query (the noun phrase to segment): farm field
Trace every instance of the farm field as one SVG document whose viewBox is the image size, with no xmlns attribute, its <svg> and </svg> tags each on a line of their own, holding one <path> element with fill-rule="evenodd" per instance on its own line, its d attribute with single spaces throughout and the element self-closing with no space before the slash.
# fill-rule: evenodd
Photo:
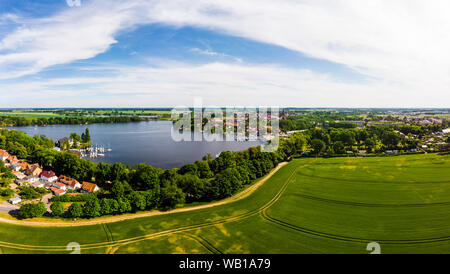
<svg viewBox="0 0 450 274">
<path fill-rule="evenodd" d="M 196 210 L 95 225 L 66 227 L 37 227 L 0 223 L 0 253 L 68 253 L 66 246 L 70 241 L 81 244 L 81 253 L 370 253 L 366 249 L 368 242 L 379 242 L 382 253 L 450 253 L 450 157 L 433 154 L 389 157 L 295 159 L 283 167 L 248 197 L 228 204 Z"/>
<path fill-rule="evenodd" d="M 10 112 L 0 112 L 0 116 L 22 117 L 29 118 L 44 118 L 63 117 L 67 117 L 56 113 L 48 112 L 44 112 L 32 111 L 28 112 L 20 111 L 14 111 Z"/>
</svg>

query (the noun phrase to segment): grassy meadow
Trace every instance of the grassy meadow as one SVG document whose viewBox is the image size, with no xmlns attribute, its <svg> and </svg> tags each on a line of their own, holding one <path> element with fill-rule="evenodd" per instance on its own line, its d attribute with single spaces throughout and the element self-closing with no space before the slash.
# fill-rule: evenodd
<svg viewBox="0 0 450 274">
<path fill-rule="evenodd" d="M 369 242 L 378 242 L 381 246 L 381 253 L 448 253 L 450 249 L 450 157 L 435 155 L 414 155 L 414 156 L 314 159 L 295 159 L 282 168 L 252 194 L 246 198 L 224 205 L 192 211 L 160 215 L 105 224 L 74 227 L 31 227 L 0 223 L 0 253 L 68 253 L 64 246 L 70 242 L 78 242 L 81 246 L 81 253 L 370 253 L 365 249 Z"/>
</svg>

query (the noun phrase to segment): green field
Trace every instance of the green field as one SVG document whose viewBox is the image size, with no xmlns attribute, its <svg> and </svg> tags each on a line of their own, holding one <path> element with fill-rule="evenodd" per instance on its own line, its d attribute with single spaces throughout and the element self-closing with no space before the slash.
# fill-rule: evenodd
<svg viewBox="0 0 450 274">
<path fill-rule="evenodd" d="M 0 253 L 68 253 L 64 247 L 70 242 L 80 242 L 82 253 L 370 253 L 366 249 L 367 243 L 376 241 L 380 244 L 382 253 L 450 253 L 450 156 L 416 155 L 413 156 L 316 159 L 299 159 L 291 161 L 248 197 L 229 204 L 194 211 L 155 216 L 99 225 L 72 227 L 29 227 L 0 223 Z"/>
<path fill-rule="evenodd" d="M 11 112 L 0 112 L 0 116 L 20 117 L 31 118 L 47 118 L 62 117 L 66 117 L 64 116 L 56 113 L 48 112 L 42 112 L 32 111 L 28 112 L 18 111 L 13 111 Z"/>
</svg>

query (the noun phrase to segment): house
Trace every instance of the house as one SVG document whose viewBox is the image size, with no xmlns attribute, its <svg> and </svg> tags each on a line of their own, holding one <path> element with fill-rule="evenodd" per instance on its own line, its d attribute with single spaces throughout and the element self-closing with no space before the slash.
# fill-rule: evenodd
<svg viewBox="0 0 450 274">
<path fill-rule="evenodd" d="M 99 190 L 98 186 L 96 184 L 85 182 L 83 182 L 81 187 L 81 191 L 85 193 L 93 193 Z"/>
<path fill-rule="evenodd" d="M 56 175 L 53 171 L 42 171 L 42 173 L 40 175 L 41 179 L 49 182 L 53 182 L 57 181 L 58 177 Z"/>
<path fill-rule="evenodd" d="M 74 142 L 75 141 L 71 138 L 64 137 L 64 138 L 59 139 L 58 142 L 57 141 L 59 147 L 61 148 L 68 142 L 71 148 L 73 146 Z"/>
<path fill-rule="evenodd" d="M 54 186 L 52 187 L 55 187 L 59 189 L 66 190 L 67 188 L 65 184 L 61 183 L 56 183 L 52 185 Z"/>
<path fill-rule="evenodd" d="M 55 187 L 52 187 L 50 188 L 51 190 L 54 194 L 54 195 L 58 196 L 65 195 L 66 193 L 66 191 L 62 189 L 59 189 Z"/>
<path fill-rule="evenodd" d="M 58 181 L 68 186 L 66 187 L 71 190 L 76 190 L 81 188 L 81 184 L 76 180 L 72 178 L 62 175 L 58 178 Z"/>
<path fill-rule="evenodd" d="M 68 185 L 68 189 L 72 190 L 76 190 L 81 189 L 82 185 L 77 181 L 75 181 L 77 180 L 73 181 Z"/>
<path fill-rule="evenodd" d="M 8 162 L 14 165 L 15 164 L 19 162 L 18 158 L 16 156 L 12 156 L 10 155 L 7 160 L 8 160 Z"/>
<path fill-rule="evenodd" d="M 9 155 L 5 150 L 1 150 L 0 148 L 0 158 L 2 161 L 6 161 L 8 159 Z"/>
<path fill-rule="evenodd" d="M 16 205 L 22 201 L 22 199 L 18 197 L 14 198 L 12 198 L 8 201 L 13 205 Z"/>
<path fill-rule="evenodd" d="M 11 165 L 12 171 L 21 171 L 22 167 L 20 164 L 16 163 L 12 164 Z"/>
<path fill-rule="evenodd" d="M 37 181 L 37 182 L 31 184 L 32 187 L 35 188 L 44 188 L 45 186 L 45 182 L 41 181 Z"/>
<path fill-rule="evenodd" d="M 40 167 L 39 164 L 30 164 L 32 165 L 28 165 L 26 170 L 25 173 L 26 175 L 31 176 L 39 176 L 42 172 L 43 171 Z"/>
<path fill-rule="evenodd" d="M 32 184 L 37 182 L 41 180 L 40 179 L 39 176 L 29 176 L 27 179 L 28 182 Z"/>
<path fill-rule="evenodd" d="M 18 180 L 23 180 L 21 179 L 27 178 L 25 177 L 27 176 L 22 173 L 18 171 L 12 171 L 12 174 L 14 174 Z"/>
<path fill-rule="evenodd" d="M 21 171 L 26 171 L 29 165 L 27 162 L 23 161 L 19 161 L 19 163 L 17 164 L 21 165 Z"/>
</svg>

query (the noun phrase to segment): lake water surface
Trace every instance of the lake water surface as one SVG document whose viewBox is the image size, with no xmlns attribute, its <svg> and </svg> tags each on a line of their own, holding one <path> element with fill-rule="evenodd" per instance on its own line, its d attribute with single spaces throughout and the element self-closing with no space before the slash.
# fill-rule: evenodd
<svg viewBox="0 0 450 274">
<path fill-rule="evenodd" d="M 166 169 L 180 167 L 185 164 L 193 162 L 197 160 L 201 160 L 204 155 L 211 153 L 213 157 L 222 151 L 229 150 L 235 151 L 247 149 L 249 147 L 261 145 L 263 141 L 243 142 L 209 142 L 205 141 L 195 142 L 177 142 L 173 141 L 171 136 L 172 122 L 168 121 L 150 121 L 145 122 L 114 124 L 68 125 L 54 125 L 42 127 L 33 126 L 25 127 L 15 127 L 15 129 L 22 131 L 31 136 L 38 135 L 45 135 L 55 141 L 64 137 L 69 137 L 72 131 L 80 135 L 84 132 L 86 128 L 89 128 L 92 141 L 94 145 L 102 146 L 113 149 L 109 152 L 105 152 L 105 157 L 90 159 L 95 162 L 103 162 L 113 164 L 117 162 L 128 164 L 132 166 L 139 163 L 145 163 L 157 167 Z"/>
</svg>

